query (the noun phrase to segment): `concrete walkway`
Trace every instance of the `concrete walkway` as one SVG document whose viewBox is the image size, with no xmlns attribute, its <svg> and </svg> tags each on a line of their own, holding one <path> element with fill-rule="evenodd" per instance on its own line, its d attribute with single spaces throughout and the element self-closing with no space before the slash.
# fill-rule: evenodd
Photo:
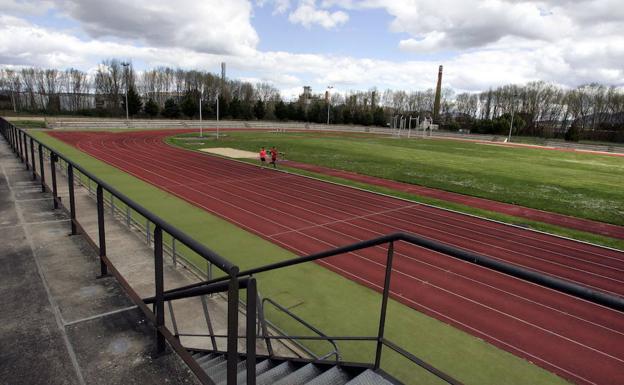
<svg viewBox="0 0 624 385">
<path fill-rule="evenodd" d="M 50 193 L 41 193 L 40 186 L 17 160 L 4 140 L 0 137 L 0 295 L 2 307 L 0 313 L 0 385 L 71 384 L 197 384 L 196 379 L 177 355 L 169 354 L 153 359 L 154 330 L 112 277 L 97 279 L 99 260 L 84 236 L 69 236 L 69 222 L 64 210 L 53 210 Z"/>
</svg>

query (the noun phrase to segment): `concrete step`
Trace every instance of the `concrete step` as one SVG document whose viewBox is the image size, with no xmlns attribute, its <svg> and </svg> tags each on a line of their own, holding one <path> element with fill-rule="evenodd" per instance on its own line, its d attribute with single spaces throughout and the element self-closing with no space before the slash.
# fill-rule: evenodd
<svg viewBox="0 0 624 385">
<path fill-rule="evenodd" d="M 318 366 L 311 363 L 302 367 L 285 377 L 275 383 L 275 385 L 302 385 L 311 380 L 319 376 L 324 371 Z"/>
<path fill-rule="evenodd" d="M 304 384 L 307 385 L 342 385 L 346 384 L 352 378 L 349 374 L 338 366 L 335 366 L 320 375 Z"/>
<path fill-rule="evenodd" d="M 363 372 L 347 383 L 347 385 L 393 385 L 392 383 L 373 371 L 369 369 Z"/>
</svg>

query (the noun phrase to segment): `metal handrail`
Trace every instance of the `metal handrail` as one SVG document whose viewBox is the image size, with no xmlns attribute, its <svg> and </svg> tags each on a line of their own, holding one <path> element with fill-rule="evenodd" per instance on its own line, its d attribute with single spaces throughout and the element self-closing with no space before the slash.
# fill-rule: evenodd
<svg viewBox="0 0 624 385">
<path fill-rule="evenodd" d="M 58 195 L 56 174 L 57 166 L 62 160 L 66 169 L 70 205 L 69 209 L 71 230 L 72 235 L 83 229 L 76 218 L 76 208 L 74 202 L 74 170 L 95 182 L 99 241 L 97 244 L 87 236 L 92 245 L 99 249 L 100 265 L 100 272 L 103 277 L 111 271 L 116 277 L 136 304 L 155 325 L 157 331 L 156 338 L 156 354 L 162 354 L 166 348 L 166 339 L 182 357 L 203 384 L 214 384 L 207 375 L 182 347 L 164 324 L 164 285 L 163 230 L 211 264 L 215 265 L 225 273 L 229 282 L 227 286 L 228 298 L 227 324 L 230 337 L 227 342 L 227 384 L 237 384 L 238 346 L 235 336 L 238 325 L 239 287 L 238 267 L 164 220 L 101 179 L 66 157 L 54 148 L 43 143 L 25 131 L 16 127 L 4 119 L 0 117 L 0 131 L 18 157 L 26 166 L 27 170 L 32 169 L 33 181 L 37 178 L 34 145 L 38 144 L 39 170 L 42 192 L 46 191 L 44 160 L 44 150 L 50 153 L 50 166 L 52 199 L 55 209 L 59 208 L 60 199 Z M 129 285 L 106 256 L 106 238 L 104 222 L 104 189 L 112 195 L 154 224 L 153 239 L 155 274 L 155 293 L 154 310 L 150 310 Z M 250 364 L 247 369 L 249 385 L 255 384 L 255 365 Z M 248 357 L 255 359 L 255 346 L 247 348 L 252 352 Z M 246 306 L 255 308 L 256 302 L 253 298 Z M 248 321 L 255 328 L 255 317 L 249 317 Z M 254 289 L 256 280 L 251 280 Z"/>
<path fill-rule="evenodd" d="M 333 339 L 329 338 L 328 336 L 318 329 L 292 312 L 284 306 L 269 298 L 262 298 L 262 308 L 264 311 L 265 303 L 269 303 L 301 324 L 318 335 L 319 336 L 318 341 L 322 339 L 327 341 L 333 346 L 334 350 L 320 357 L 316 355 L 310 351 L 306 348 L 304 348 L 307 353 L 312 355 L 315 359 L 322 360 L 334 355 L 336 362 L 340 361 L 340 355 L 338 347 Z M 278 331 L 284 336 L 289 337 L 293 337 L 287 335 L 277 328 L 273 327 Z M 271 339 L 270 336 L 267 336 L 268 339 Z M 297 339 L 303 339 L 302 337 Z"/>
<path fill-rule="evenodd" d="M 390 234 L 325 251 L 242 271 L 237 275 L 240 277 L 253 275 L 330 257 L 392 242 L 403 241 L 458 259 L 509 275 L 583 299 L 624 313 L 624 297 L 602 292 L 567 280 L 558 278 L 489 257 L 451 246 L 423 237 L 401 232 Z M 216 278 L 205 282 L 201 282 L 166 291 L 168 293 L 189 288 L 222 281 L 228 278 Z"/>
<path fill-rule="evenodd" d="M 14 126 L 4 119 L 0 117 L 0 122 L 3 122 L 13 127 L 26 137 L 29 138 L 58 158 L 70 165 L 75 169 L 92 180 L 98 185 L 144 217 L 178 240 L 197 253 L 203 258 L 212 263 L 229 275 L 233 269 L 238 269 L 237 266 L 207 247 L 158 216 L 130 198 L 100 178 L 94 175 L 75 162 L 62 155 L 59 151 L 43 143 L 25 131 Z"/>
</svg>

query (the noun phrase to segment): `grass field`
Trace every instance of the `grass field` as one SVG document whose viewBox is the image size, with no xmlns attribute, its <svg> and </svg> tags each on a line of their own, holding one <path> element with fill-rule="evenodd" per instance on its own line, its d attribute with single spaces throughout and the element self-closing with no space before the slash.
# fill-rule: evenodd
<svg viewBox="0 0 624 385">
<path fill-rule="evenodd" d="M 536 366 L 456 329 L 395 302 L 390 302 L 386 337 L 467 384 L 537 384 L 565 384 L 564 380 Z M 163 218 L 227 258 L 245 268 L 294 257 L 294 255 L 270 243 L 235 226 L 89 156 L 72 147 L 50 137 L 43 132 L 36 132 L 36 136 L 83 166 Z M 283 271 L 257 276 L 262 296 L 273 298 L 330 335 L 376 335 L 380 297 L 378 293 L 343 278 L 315 264 L 308 264 Z M 441 384 L 440 380 L 424 372 L 416 366 L 394 356 L 386 348 L 382 367 L 408 384 Z M 369 361 L 374 351 L 372 343 L 339 343 L 344 359 Z M 305 334 L 288 320 L 273 313 L 269 313 L 272 320 L 292 333 Z M 327 351 L 327 347 L 316 345 L 317 350 Z"/>
<path fill-rule="evenodd" d="M 285 133 L 233 132 L 219 140 L 218 145 L 215 140 L 205 141 L 205 147 L 216 146 L 237 148 L 256 152 L 262 146 L 276 146 L 292 160 L 370 175 L 544 210 L 621 225 L 624 225 L 624 157 L 618 157 L 523 148 L 514 148 L 450 140 L 401 140 L 379 136 L 330 133 Z M 187 146 L 198 146 L 188 143 L 175 143 Z"/>
</svg>

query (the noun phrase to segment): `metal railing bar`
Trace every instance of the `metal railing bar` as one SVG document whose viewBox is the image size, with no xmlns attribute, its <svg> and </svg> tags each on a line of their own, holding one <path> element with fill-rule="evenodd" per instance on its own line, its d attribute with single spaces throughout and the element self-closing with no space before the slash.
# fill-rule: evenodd
<svg viewBox="0 0 624 385">
<path fill-rule="evenodd" d="M 624 311 L 624 297 L 598 291 L 573 282 L 551 276 L 532 270 L 452 246 L 447 245 L 424 237 L 399 232 L 379 237 L 330 250 L 242 271 L 237 275 L 241 277 L 248 276 L 296 265 L 358 250 L 394 241 L 404 241 L 458 259 L 525 280 L 561 292 L 602 305 L 621 312 Z M 228 277 L 222 277 L 169 290 L 168 293 L 223 281 Z"/>
<path fill-rule="evenodd" d="M 264 303 L 269 303 L 301 324 L 310 330 L 322 337 L 326 337 L 326 334 L 321 331 L 320 330 L 298 316 L 285 307 L 281 305 L 273 300 L 269 298 L 262 299 L 263 309 L 265 309 Z M 336 361 L 340 359 L 339 349 L 333 340 L 329 339 L 327 341 L 333 346 L 334 350 L 329 352 L 327 356 L 336 355 Z"/>
<path fill-rule="evenodd" d="M 157 215 L 153 213 L 125 195 L 112 186 L 96 176 L 87 171 L 80 165 L 64 157 L 51 147 L 39 141 L 31 135 L 20 129 L 16 129 L 23 135 L 24 139 L 31 138 L 55 155 L 67 164 L 71 164 L 76 170 L 89 177 L 91 180 L 116 197 L 125 204 L 130 206 L 137 212 L 154 224 L 158 225 L 165 231 L 174 237 L 204 258 L 218 267 L 229 275 L 235 265 L 218 254 L 198 242 Z M 236 271 L 240 270 L 237 267 Z"/>
<path fill-rule="evenodd" d="M 342 341 L 367 342 L 376 342 L 379 338 L 375 336 L 325 336 L 327 337 L 319 336 L 302 336 L 280 335 L 257 335 L 256 339 L 288 340 L 298 340 L 327 341 L 331 340 Z M 201 333 L 178 333 L 179 336 L 194 337 L 204 337 L 227 338 L 228 334 L 215 334 L 213 335 Z M 242 339 L 247 339 L 247 335 L 239 335 L 235 338 Z"/>
<path fill-rule="evenodd" d="M 214 331 L 210 315 L 208 309 L 207 301 L 205 295 L 201 295 L 200 297 L 203 311 L 209 333 L 211 337 L 211 341 L 213 348 L 213 350 L 217 351 L 217 347 L 216 338 L 212 337 L 214 336 Z M 171 304 L 171 301 L 167 302 Z"/>
</svg>

